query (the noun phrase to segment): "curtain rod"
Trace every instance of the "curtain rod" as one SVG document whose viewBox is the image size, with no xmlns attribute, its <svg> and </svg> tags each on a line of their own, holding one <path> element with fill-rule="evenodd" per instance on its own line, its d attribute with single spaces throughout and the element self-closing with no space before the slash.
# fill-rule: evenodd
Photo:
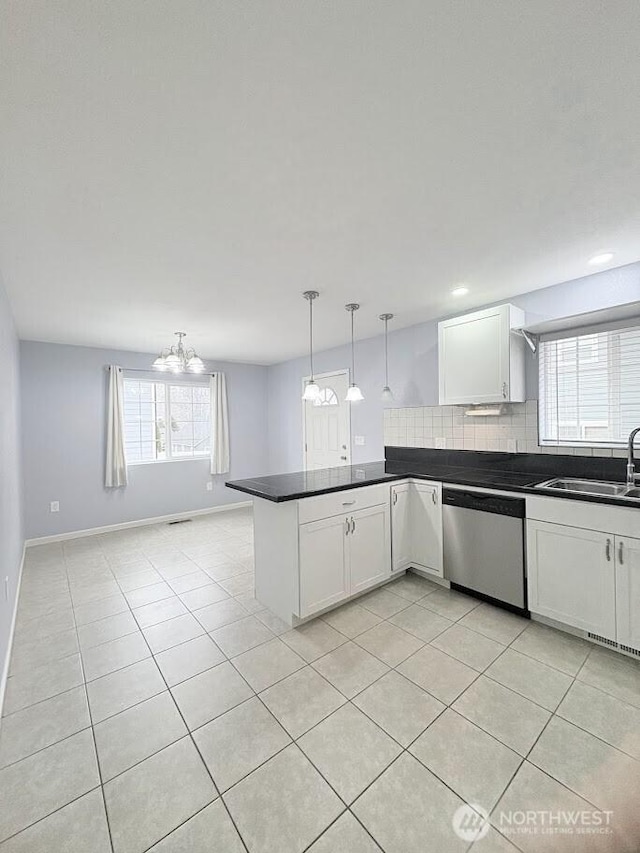
<svg viewBox="0 0 640 853">
<path fill-rule="evenodd" d="M 217 374 L 215 373 L 210 373 L 206 372 L 196 373 L 193 372 L 174 374 L 170 371 L 160 371 L 155 369 L 151 366 L 148 368 L 134 368 L 122 367 L 119 365 L 123 371 L 130 372 L 138 372 L 151 373 L 161 375 L 165 373 L 169 373 L 169 375 L 180 376 L 191 376 L 195 377 L 200 376 L 212 376 Z M 109 370 L 110 365 L 105 365 L 105 370 Z"/>
</svg>

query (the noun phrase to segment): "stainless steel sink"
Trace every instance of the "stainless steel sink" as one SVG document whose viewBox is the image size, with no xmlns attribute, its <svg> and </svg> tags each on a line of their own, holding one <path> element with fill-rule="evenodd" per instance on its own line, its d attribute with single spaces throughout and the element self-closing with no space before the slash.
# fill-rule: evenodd
<svg viewBox="0 0 640 853">
<path fill-rule="evenodd" d="M 563 478 L 556 478 L 536 485 L 536 488 L 554 490 L 573 493 L 590 495 L 622 498 L 640 502 L 640 487 L 630 487 L 624 484 L 608 482 Z"/>
<path fill-rule="evenodd" d="M 617 497 L 624 496 L 628 489 L 626 485 L 618 483 L 573 479 L 556 478 L 537 485 L 537 488 L 541 488 L 559 490 L 593 495 Z"/>
</svg>

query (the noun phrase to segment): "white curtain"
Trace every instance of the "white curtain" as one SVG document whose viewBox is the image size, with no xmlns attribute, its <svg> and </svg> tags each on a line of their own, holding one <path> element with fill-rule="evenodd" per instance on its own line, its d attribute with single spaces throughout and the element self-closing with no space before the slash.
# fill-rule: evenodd
<svg viewBox="0 0 640 853">
<path fill-rule="evenodd" d="M 109 365 L 109 378 L 107 424 L 107 436 L 105 486 L 111 488 L 127 486 L 127 471 L 124 442 L 124 386 L 122 369 L 116 365 Z"/>
<path fill-rule="evenodd" d="M 224 373 L 214 373 L 210 379 L 211 433 L 211 475 L 229 473 L 229 431 L 226 380 Z"/>
</svg>

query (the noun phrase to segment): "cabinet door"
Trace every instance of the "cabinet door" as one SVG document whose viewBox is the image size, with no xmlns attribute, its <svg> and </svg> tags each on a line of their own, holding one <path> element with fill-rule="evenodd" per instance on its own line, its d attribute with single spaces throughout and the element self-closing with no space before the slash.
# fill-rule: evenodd
<svg viewBox="0 0 640 853">
<path fill-rule="evenodd" d="M 411 494 L 412 488 L 409 483 L 391 487 L 391 530 L 392 568 L 393 572 L 405 570 L 411 563 L 411 520 L 410 516 Z"/>
<path fill-rule="evenodd" d="M 452 404 L 502 402 L 509 397 L 509 364 L 510 326 L 509 305 L 503 305 L 495 308 L 470 314 L 439 323 L 439 401 L 441 405 Z"/>
<path fill-rule="evenodd" d="M 345 516 L 339 516 L 300 525 L 299 530 L 300 615 L 302 617 L 308 616 L 344 599 L 348 594 L 348 579 L 346 545 L 348 525 Z"/>
<path fill-rule="evenodd" d="M 617 642 L 640 651 L 640 539 L 621 537 L 615 537 L 616 569 L 616 604 L 617 626 Z"/>
<path fill-rule="evenodd" d="M 529 609 L 533 612 L 609 639 L 616 637 L 614 537 L 605 533 L 549 523 L 530 520 L 527 525 L 528 579 Z"/>
<path fill-rule="evenodd" d="M 350 594 L 354 594 L 384 580 L 391 575 L 390 521 L 390 515 L 388 503 L 383 505 L 358 511 L 352 515 L 351 531 L 348 536 L 348 544 L 350 579 Z"/>
<path fill-rule="evenodd" d="M 441 488 L 441 484 L 413 484 L 412 490 L 411 515 L 412 545 L 412 564 L 442 578 L 443 574 L 443 534 Z"/>
</svg>

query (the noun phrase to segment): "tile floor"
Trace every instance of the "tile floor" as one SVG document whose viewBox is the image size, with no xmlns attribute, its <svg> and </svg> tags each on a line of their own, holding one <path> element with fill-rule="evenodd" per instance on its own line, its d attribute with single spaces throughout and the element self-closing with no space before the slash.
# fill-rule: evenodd
<svg viewBox="0 0 640 853">
<path fill-rule="evenodd" d="M 188 524 L 141 528 L 28 550 L 0 737 L 0 853 L 179 853 L 375 853 L 551 851 L 639 851 L 640 843 L 640 663 L 448 591 L 412 573 L 292 632 L 253 599 L 251 514 L 243 510 L 198 518 Z M 590 815 L 613 811 L 609 833 L 566 832 L 543 825 L 511 833 L 499 815 L 561 810 Z M 452 815 L 466 802 L 491 812 L 492 827 L 482 840 L 461 840 L 452 829 Z"/>
</svg>

